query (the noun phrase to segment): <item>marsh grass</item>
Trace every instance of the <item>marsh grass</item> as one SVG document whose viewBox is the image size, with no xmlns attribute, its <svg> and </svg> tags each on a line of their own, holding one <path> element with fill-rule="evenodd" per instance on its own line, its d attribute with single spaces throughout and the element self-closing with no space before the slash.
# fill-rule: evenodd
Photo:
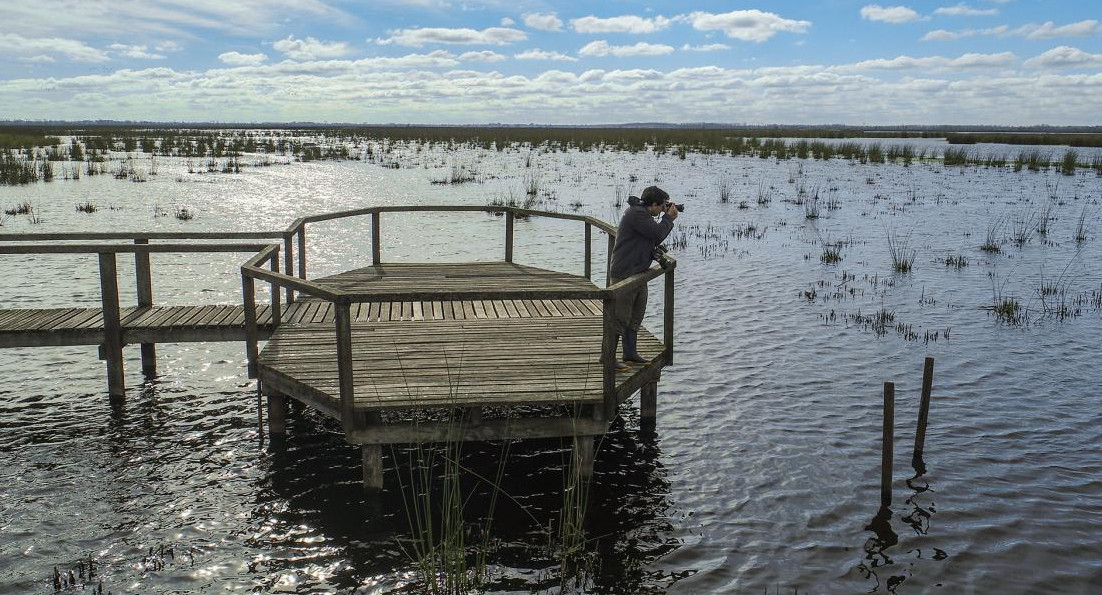
<svg viewBox="0 0 1102 595">
<path fill-rule="evenodd" d="M 24 201 L 4 211 L 5 214 L 10 216 L 25 215 L 32 213 L 34 209 L 32 204 L 28 201 Z"/>
<path fill-rule="evenodd" d="M 93 213 L 98 210 L 97 206 L 88 199 L 87 199 L 82 203 L 78 203 L 76 206 L 76 211 L 86 213 Z"/>
<path fill-rule="evenodd" d="M 195 212 L 189 209 L 185 206 L 186 207 L 174 207 L 173 215 L 177 220 L 184 221 L 189 221 L 195 219 Z"/>
<path fill-rule="evenodd" d="M 732 180 L 727 176 L 721 176 L 718 182 L 718 190 L 720 203 L 725 204 L 730 202 L 732 191 Z"/>
<path fill-rule="evenodd" d="M 1074 235 L 1074 240 L 1078 243 L 1083 243 L 1087 238 L 1086 222 L 1087 212 L 1087 206 L 1085 203 L 1079 217 L 1077 223 Z"/>
<path fill-rule="evenodd" d="M 1034 212 L 1020 214 L 1012 219 L 1010 226 L 1010 235 L 1011 243 L 1020 248 L 1024 247 L 1032 238 L 1039 226 L 1036 220 L 1037 216 Z"/>
<path fill-rule="evenodd" d="M 842 260 L 841 248 L 844 242 L 831 242 L 829 237 L 825 239 L 817 231 L 817 237 L 822 250 L 820 257 L 820 261 L 825 264 L 836 264 Z"/>
<path fill-rule="evenodd" d="M 1005 215 L 997 215 L 988 226 L 986 230 L 984 242 L 979 246 L 980 250 L 986 252 L 994 254 L 1001 252 L 1001 238 L 1004 226 L 1006 226 L 1008 217 Z"/>
<path fill-rule="evenodd" d="M 1028 320 L 1025 310 L 1017 298 L 1006 294 L 1005 289 L 1009 279 L 1001 281 L 996 271 L 990 271 L 988 275 L 992 284 L 992 303 L 988 308 L 995 316 L 997 321 L 1013 325 L 1025 324 Z"/>
<path fill-rule="evenodd" d="M 1060 170 L 1063 175 L 1070 176 L 1074 176 L 1077 165 L 1079 154 L 1075 149 L 1068 149 L 1065 153 L 1062 160 Z"/>
<path fill-rule="evenodd" d="M 948 267 L 960 270 L 969 265 L 969 262 L 966 256 L 958 252 L 957 254 L 951 254 L 946 256 L 943 263 Z"/>
<path fill-rule="evenodd" d="M 1055 201 L 1049 199 L 1040 209 L 1037 224 L 1037 233 L 1043 237 L 1047 237 L 1049 230 L 1049 226 L 1053 218 L 1053 213 L 1055 206 Z"/>
<path fill-rule="evenodd" d="M 805 219 L 810 220 L 815 220 L 819 218 L 821 214 L 819 200 L 816 198 L 805 202 L 804 207 Z"/>
<path fill-rule="evenodd" d="M 766 184 L 765 180 L 761 180 L 758 185 L 756 201 L 759 206 L 767 206 L 771 203 L 774 193 L 774 189 Z"/>
<path fill-rule="evenodd" d="M 910 231 L 901 236 L 892 230 L 887 230 L 887 241 L 894 271 L 903 274 L 909 273 L 912 269 L 917 255 L 917 249 L 913 249 L 909 247 L 912 232 Z"/>
</svg>

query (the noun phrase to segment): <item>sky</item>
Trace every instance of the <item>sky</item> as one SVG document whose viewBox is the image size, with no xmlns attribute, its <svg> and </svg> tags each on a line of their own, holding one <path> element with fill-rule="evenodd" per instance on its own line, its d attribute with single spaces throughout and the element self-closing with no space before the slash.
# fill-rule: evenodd
<svg viewBox="0 0 1102 595">
<path fill-rule="evenodd" d="M 705 0 L 572 2 L 525 0 L 0 0 L 0 119 L 69 120 L 97 119 L 202 122 L 290 122 L 448 124 L 615 124 L 631 122 L 891 125 L 895 124 L 1102 125 L 1102 3 L 1098 0 L 984 0 L 887 3 L 848 0 L 727 2 Z"/>
</svg>

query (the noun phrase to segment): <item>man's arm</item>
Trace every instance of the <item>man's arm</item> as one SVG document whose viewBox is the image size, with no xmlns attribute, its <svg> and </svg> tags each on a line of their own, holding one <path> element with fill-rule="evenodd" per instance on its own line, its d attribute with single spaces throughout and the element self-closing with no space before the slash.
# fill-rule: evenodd
<svg viewBox="0 0 1102 595">
<path fill-rule="evenodd" d="M 662 242 L 672 231 L 674 224 L 672 218 L 664 214 L 658 223 L 644 211 L 636 216 L 631 222 L 632 228 L 637 234 L 650 240 L 655 244 Z"/>
</svg>

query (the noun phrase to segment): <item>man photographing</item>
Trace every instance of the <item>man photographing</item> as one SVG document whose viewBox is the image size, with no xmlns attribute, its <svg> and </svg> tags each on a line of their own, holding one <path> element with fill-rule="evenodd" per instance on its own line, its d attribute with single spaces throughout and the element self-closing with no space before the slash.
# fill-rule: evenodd
<svg viewBox="0 0 1102 595">
<path fill-rule="evenodd" d="M 629 198 L 629 205 L 620 222 L 612 254 L 609 284 L 612 285 L 633 275 L 646 271 L 650 266 L 656 248 L 670 233 L 682 207 L 670 202 L 668 193 L 655 186 L 645 188 L 638 199 Z M 637 350 L 638 330 L 644 317 L 648 296 L 647 284 L 643 283 L 617 299 L 613 332 L 623 340 L 623 362 L 645 363 L 646 359 L 640 356 Z M 628 369 L 627 363 L 617 362 L 617 370 L 624 371 Z M 654 220 L 661 214 L 660 220 Z"/>
</svg>

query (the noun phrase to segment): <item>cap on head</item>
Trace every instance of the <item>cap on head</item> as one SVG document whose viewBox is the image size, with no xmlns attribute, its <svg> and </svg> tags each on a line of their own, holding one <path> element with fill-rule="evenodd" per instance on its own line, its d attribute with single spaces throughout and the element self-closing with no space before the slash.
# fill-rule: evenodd
<svg viewBox="0 0 1102 595">
<path fill-rule="evenodd" d="M 640 201 L 642 205 L 647 206 L 645 205 L 663 204 L 669 200 L 669 195 L 667 193 L 656 186 L 649 186 L 643 190 L 640 196 Z"/>
</svg>

